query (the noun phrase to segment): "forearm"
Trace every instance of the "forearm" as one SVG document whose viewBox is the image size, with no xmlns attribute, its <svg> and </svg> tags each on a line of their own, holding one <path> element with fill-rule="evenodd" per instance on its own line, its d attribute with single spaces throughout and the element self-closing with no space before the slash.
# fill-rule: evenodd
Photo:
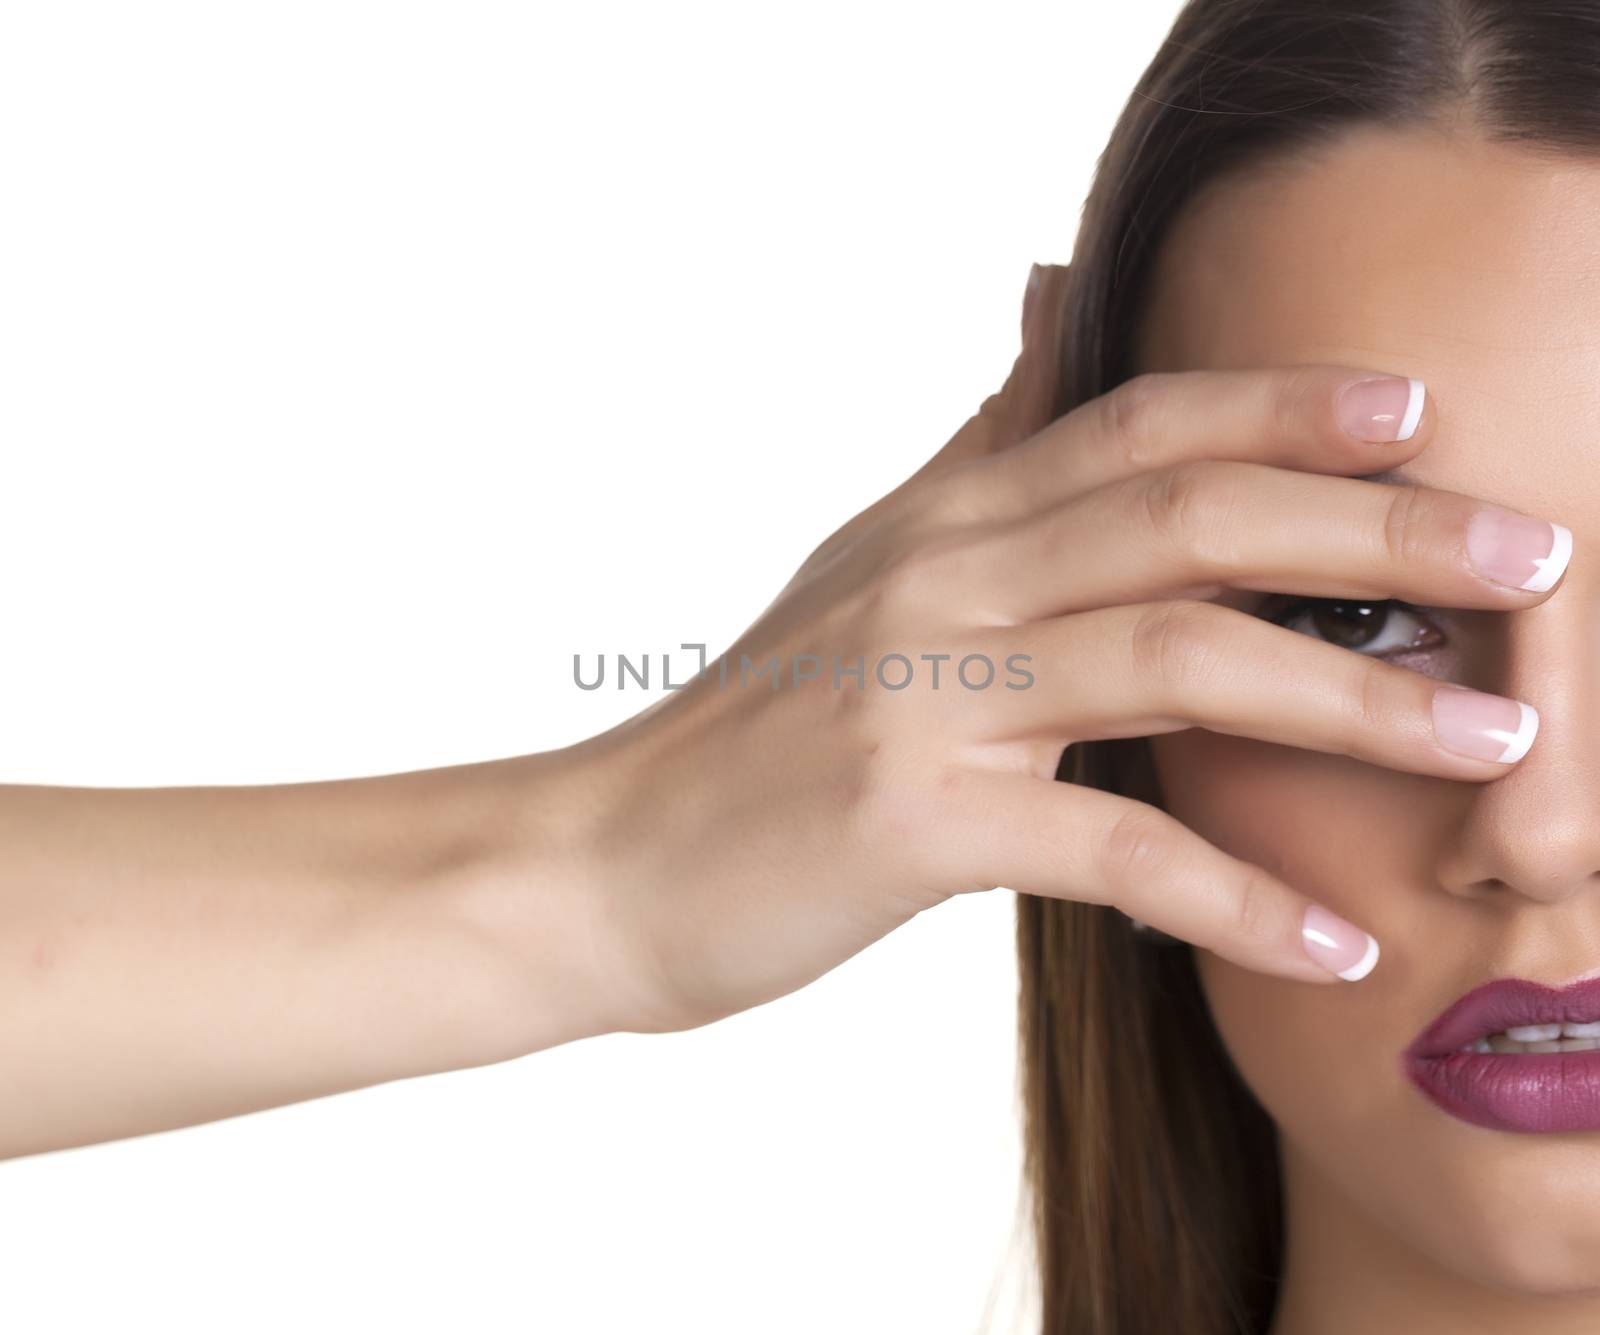
<svg viewBox="0 0 1600 1335">
<path fill-rule="evenodd" d="M 404 774 L 289 785 L 130 789 L 0 786 L 0 1158 L 200 1122 L 408 1076 L 497 1061 L 612 1028 L 604 954 L 566 827 L 579 822 L 564 790 L 561 753 Z"/>
</svg>

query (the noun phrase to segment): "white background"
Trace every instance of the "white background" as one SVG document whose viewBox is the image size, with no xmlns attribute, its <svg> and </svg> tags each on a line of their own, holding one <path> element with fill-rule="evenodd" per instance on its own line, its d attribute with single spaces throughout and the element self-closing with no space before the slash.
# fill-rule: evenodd
<svg viewBox="0 0 1600 1335">
<path fill-rule="evenodd" d="M 1095 155 L 1178 5 L 846 3 L 805 4 L 77 3 L 0 5 L 0 557 L 6 636 L 0 781 L 113 785 L 270 782 L 389 772 L 547 749 L 603 729 L 660 693 L 577 690 L 571 654 L 663 652 L 686 640 L 723 646 L 758 614 L 815 544 L 939 447 L 1010 369 L 1029 261 L 1068 261 Z M 930 912 L 800 992 L 702 1030 L 667 1036 L 609 1035 L 481 1070 L 401 1083 L 189 1130 L 0 1164 L 0 1327 L 8 1331 L 963 1332 L 1026 1329 L 1014 1062 L 1013 896 L 1003 890 Z"/>
</svg>

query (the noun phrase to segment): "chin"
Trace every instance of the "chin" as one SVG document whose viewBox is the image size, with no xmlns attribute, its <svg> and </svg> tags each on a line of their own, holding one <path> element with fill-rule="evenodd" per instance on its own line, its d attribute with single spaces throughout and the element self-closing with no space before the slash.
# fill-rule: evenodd
<svg viewBox="0 0 1600 1335">
<path fill-rule="evenodd" d="M 1409 1249 L 1459 1280 L 1512 1294 L 1600 1299 L 1600 1132 L 1532 1134 L 1487 1129 L 1461 1120 L 1436 1106 L 1407 1078 L 1400 1055 L 1410 1038 L 1376 986 L 1358 998 L 1354 990 L 1311 986 L 1261 975 L 1199 949 L 1195 962 L 1219 1035 L 1240 1076 L 1278 1128 L 1290 1236 L 1337 1230 L 1343 1246 Z"/>
</svg>

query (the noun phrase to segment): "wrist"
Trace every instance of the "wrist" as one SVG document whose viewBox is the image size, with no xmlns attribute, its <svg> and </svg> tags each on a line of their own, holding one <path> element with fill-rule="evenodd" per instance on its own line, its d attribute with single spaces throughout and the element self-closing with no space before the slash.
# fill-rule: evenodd
<svg viewBox="0 0 1600 1335">
<path fill-rule="evenodd" d="M 472 977 L 465 987 L 481 1017 L 467 1065 L 508 1059 L 585 1037 L 640 1028 L 640 974 L 630 961 L 627 937 L 601 879 L 599 851 L 606 805 L 602 769 L 589 746 L 579 746 L 429 772 L 443 779 L 423 798 L 431 852 L 421 861 L 424 894 L 458 935 L 475 943 Z"/>
</svg>

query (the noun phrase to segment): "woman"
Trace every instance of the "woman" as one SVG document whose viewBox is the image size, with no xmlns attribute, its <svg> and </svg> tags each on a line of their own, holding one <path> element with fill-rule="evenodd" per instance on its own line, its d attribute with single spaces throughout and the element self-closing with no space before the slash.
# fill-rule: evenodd
<svg viewBox="0 0 1600 1335">
<path fill-rule="evenodd" d="M 1363 535 L 1280 476 L 1281 517 L 1268 520 L 1245 475 L 1222 473 L 1187 498 L 1212 559 L 1265 551 L 1337 600 L 1227 593 L 1217 599 L 1341 647 L 1377 675 L 1352 689 L 1323 680 L 1308 693 L 1347 715 L 1313 743 L 1237 724 L 1082 744 L 1063 757 L 1062 777 L 1142 798 L 1369 928 L 1388 950 L 1369 981 L 1346 993 L 1299 987 L 1142 933 L 1097 906 L 1023 895 L 1018 902 L 1027 1137 L 1047 1331 L 1566 1331 L 1600 1326 L 1600 1212 L 1593 1193 L 1594 1053 L 1558 1054 L 1595 1043 L 1472 1009 L 1469 1031 L 1516 1029 L 1528 1042 L 1492 1039 L 1493 1054 L 1413 1059 L 1419 1034 L 1457 998 L 1508 977 L 1558 986 L 1600 965 L 1596 778 L 1594 621 L 1583 555 L 1593 494 L 1589 273 L 1600 190 L 1600 7 L 1493 0 L 1188 5 L 1136 89 L 1102 157 L 1074 254 L 1054 414 L 1064 413 L 1140 373 L 1348 359 L 1422 377 L 1439 418 L 1420 424 L 1433 448 L 1404 447 L 1407 476 L 1570 525 L 1579 581 L 1500 617 L 1404 586 L 1437 558 L 1432 505 L 1403 496 Z M 1424 733 L 1389 697 L 1390 666 L 1531 701 L 1543 721 L 1538 740 L 1499 782 L 1443 783 L 1348 744 L 1370 726 L 1404 746 Z M 1280 690 L 1285 713 L 1309 704 L 1287 673 L 1268 683 L 1277 649 L 1232 630 L 1151 640 L 1155 661 L 1219 694 Z M 1364 560 L 1397 557 L 1392 576 L 1363 577 L 1331 550 L 1353 536 Z M 1157 394 L 1144 394 L 1140 439 L 1181 429 Z M 1600 1001 L 1578 989 L 1568 1021 L 1600 1019 Z M 1295 529 L 1305 547 L 1291 557 L 1280 543 Z M 1277 570 L 1251 587 L 1284 591 Z"/>
<path fill-rule="evenodd" d="M 595 1033 L 690 1029 L 794 990 L 951 895 L 1005 885 L 1018 891 L 1024 1077 L 1047 1332 L 1585 1330 L 1600 1320 L 1600 1225 L 1582 1130 L 1599 1129 L 1588 992 L 1477 991 L 1510 976 L 1553 987 L 1597 970 L 1594 678 L 1586 536 L 1600 526 L 1592 476 L 1589 257 L 1600 237 L 1600 5 L 1199 0 L 1185 9 L 1112 134 L 1068 269 L 1048 269 L 1026 303 L 1024 348 L 1010 379 L 921 471 L 824 542 L 752 627 L 689 682 L 622 726 L 559 752 L 362 780 L 246 788 L 0 788 L 0 907 L 8 926 L 0 1025 L 0 1152 L 14 1155 L 181 1125 L 408 1075 L 503 1060 Z"/>
</svg>

